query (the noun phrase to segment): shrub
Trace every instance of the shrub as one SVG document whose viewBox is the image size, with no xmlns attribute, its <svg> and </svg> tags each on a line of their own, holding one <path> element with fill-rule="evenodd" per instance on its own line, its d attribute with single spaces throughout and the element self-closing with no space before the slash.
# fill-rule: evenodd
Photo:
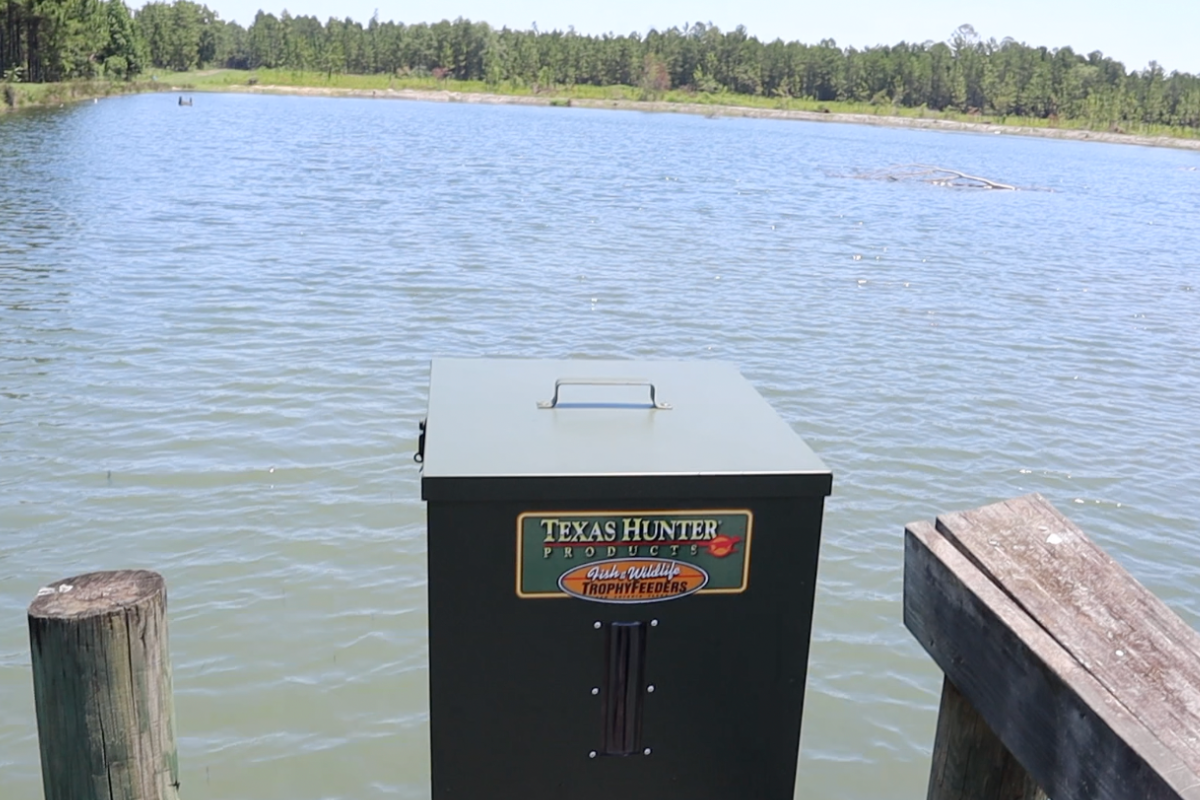
<svg viewBox="0 0 1200 800">
<path fill-rule="evenodd" d="M 104 64 L 104 72 L 107 77 L 118 79 L 123 79 L 127 77 L 128 71 L 128 61 L 122 56 L 116 54 L 105 59 Z"/>
</svg>

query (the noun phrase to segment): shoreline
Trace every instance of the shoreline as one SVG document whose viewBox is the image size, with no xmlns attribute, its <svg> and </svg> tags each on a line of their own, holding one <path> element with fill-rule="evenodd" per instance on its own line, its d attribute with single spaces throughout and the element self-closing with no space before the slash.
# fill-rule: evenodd
<svg viewBox="0 0 1200 800">
<path fill-rule="evenodd" d="M 170 88 L 145 81 L 86 80 L 39 84 L 8 83 L 0 85 L 0 115 L 56 106 L 62 107 L 69 103 L 77 103 L 117 96 L 160 91 Z"/>
<path fill-rule="evenodd" d="M 171 91 L 224 92 L 405 100 L 500 105 L 544 106 L 639 111 L 653 113 L 682 113 L 715 117 L 770 119 L 866 125 L 910 129 L 1011 135 L 1076 141 L 1147 146 L 1200 151 L 1200 140 L 1161 136 L 1148 136 L 1081 129 L 1046 128 L 968 121 L 899 116 L 761 108 L 727 105 L 632 100 L 568 98 L 532 95 L 513 95 L 442 90 L 402 89 L 364 89 L 275 85 L 229 85 L 220 87 L 171 87 Z"/>
<path fill-rule="evenodd" d="M 521 95 L 424 89 L 366 89 L 265 84 L 261 85 L 230 84 L 215 86 L 143 82 L 97 82 L 46 84 L 14 84 L 14 95 L 0 97 L 0 114 L 137 93 L 239 93 L 405 100 L 432 102 L 581 108 L 702 115 L 707 117 L 748 118 L 864 125 L 905 129 L 989 134 L 1168 148 L 1200 152 L 1200 139 L 1142 135 L 1068 128 L 1036 127 L 979 121 L 789 109 L 772 109 L 748 106 L 645 100 L 572 98 L 550 95 Z M 34 97 L 28 87 L 41 87 L 41 97 Z"/>
</svg>

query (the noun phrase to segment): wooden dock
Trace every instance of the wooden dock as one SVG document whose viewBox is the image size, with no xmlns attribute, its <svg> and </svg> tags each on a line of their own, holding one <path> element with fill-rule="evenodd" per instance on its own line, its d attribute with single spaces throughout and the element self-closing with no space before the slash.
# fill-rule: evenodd
<svg viewBox="0 0 1200 800">
<path fill-rule="evenodd" d="M 907 525 L 905 538 L 903 620 L 945 674 L 927 800 L 1121 800 L 1200 799 L 1200 636 L 1038 494 Z M 179 790 L 166 629 L 166 589 L 159 575 L 141 570 L 90 574 L 52 583 L 40 590 L 28 611 L 45 797 L 52 800 L 178 800 Z"/>
<path fill-rule="evenodd" d="M 1159 798 L 1200 798 L 1200 637 L 1040 495 L 1031 495 L 906 526 L 903 621 L 945 674 L 945 680 L 928 799 L 1012 800 L 1039 797 L 1039 787 L 1055 800 L 1155 800 Z"/>
</svg>

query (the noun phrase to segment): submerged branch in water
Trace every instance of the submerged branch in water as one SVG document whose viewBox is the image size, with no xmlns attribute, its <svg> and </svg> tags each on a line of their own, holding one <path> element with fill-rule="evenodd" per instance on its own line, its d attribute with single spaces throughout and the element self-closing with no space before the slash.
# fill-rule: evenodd
<svg viewBox="0 0 1200 800">
<path fill-rule="evenodd" d="M 920 164 L 909 164 L 872 172 L 855 174 L 855 178 L 893 181 L 914 180 L 950 188 L 967 188 L 1005 190 L 1016 191 L 1017 187 L 944 167 Z"/>
</svg>

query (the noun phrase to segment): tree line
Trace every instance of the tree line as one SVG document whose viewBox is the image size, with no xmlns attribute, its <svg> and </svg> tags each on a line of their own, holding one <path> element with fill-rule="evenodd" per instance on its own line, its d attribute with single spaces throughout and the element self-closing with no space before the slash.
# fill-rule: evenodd
<svg viewBox="0 0 1200 800">
<path fill-rule="evenodd" d="M 944 41 L 844 49 L 828 38 L 816 44 L 759 40 L 741 27 L 728 31 L 700 23 L 641 34 L 590 36 L 569 31 L 510 30 L 464 19 L 407 25 L 373 18 L 367 22 L 259 12 L 248 27 L 222 20 L 209 7 L 187 0 L 151 2 L 133 14 L 122 0 L 0 0 L 0 71 L 7 80 L 49 81 L 97 77 L 127 78 L 155 69 L 184 71 L 200 67 L 260 68 L 444 78 L 539 88 L 625 85 L 654 94 L 674 90 L 862 103 L 1009 116 L 1080 119 L 1094 126 L 1140 123 L 1200 128 L 1200 76 L 1178 72 L 1166 73 L 1156 62 L 1135 71 L 1097 51 L 1083 54 L 1064 48 L 1033 47 L 1010 39 L 984 39 L 966 24 Z"/>
</svg>

